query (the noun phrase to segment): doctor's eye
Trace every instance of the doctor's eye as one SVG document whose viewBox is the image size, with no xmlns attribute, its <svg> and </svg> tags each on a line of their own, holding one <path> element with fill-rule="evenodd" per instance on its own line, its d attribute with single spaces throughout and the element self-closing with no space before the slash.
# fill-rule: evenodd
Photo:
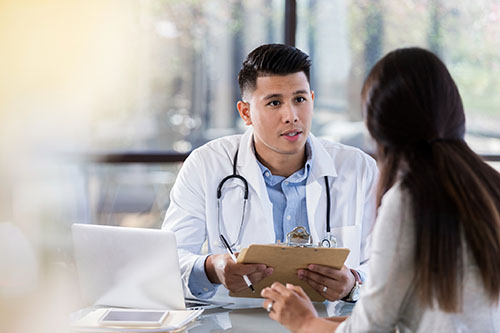
<svg viewBox="0 0 500 333">
<path fill-rule="evenodd" d="M 281 103 L 281 102 L 277 100 L 274 100 L 270 102 L 266 105 L 268 106 L 275 107 L 280 105 Z"/>
<path fill-rule="evenodd" d="M 306 101 L 306 99 L 302 96 L 298 96 L 300 97 L 296 97 L 295 100 L 297 103 L 302 103 Z"/>
</svg>

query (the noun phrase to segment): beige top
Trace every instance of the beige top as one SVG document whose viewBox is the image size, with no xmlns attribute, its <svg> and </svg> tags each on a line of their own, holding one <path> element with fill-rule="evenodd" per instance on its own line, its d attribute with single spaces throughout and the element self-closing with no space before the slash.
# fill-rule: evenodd
<svg viewBox="0 0 500 333">
<path fill-rule="evenodd" d="M 351 316 L 339 326 L 336 332 L 394 332 L 396 327 L 401 332 L 500 332 L 500 305 L 490 304 L 484 292 L 478 272 L 470 253 L 466 253 L 463 295 L 463 312 L 450 314 L 441 311 L 436 308 L 432 309 L 419 307 L 412 281 L 415 269 L 413 262 L 415 237 L 414 228 L 407 196 L 401 190 L 400 185 L 395 185 L 384 196 L 374 229 L 371 256 L 369 263 L 370 276 L 361 292 L 361 297 L 355 307 Z"/>
</svg>

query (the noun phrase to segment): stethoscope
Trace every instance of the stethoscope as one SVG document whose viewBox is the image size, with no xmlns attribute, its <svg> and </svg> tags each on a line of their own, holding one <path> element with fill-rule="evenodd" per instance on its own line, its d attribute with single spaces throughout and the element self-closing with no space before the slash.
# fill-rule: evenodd
<svg viewBox="0 0 500 333">
<path fill-rule="evenodd" d="M 236 174 L 236 169 L 238 154 L 239 150 L 237 150 L 234 157 L 233 168 L 233 173 L 225 177 L 219 184 L 217 188 L 217 199 L 218 221 L 218 229 L 219 235 L 222 235 L 221 230 L 221 223 L 222 219 L 221 212 L 221 205 L 222 189 L 224 185 L 228 180 L 233 179 L 238 179 L 243 183 L 244 187 L 243 209 L 238 236 L 235 242 L 229 244 L 230 248 L 234 248 L 241 236 L 242 229 L 244 221 L 249 189 L 247 180 L 243 176 Z M 326 189 L 326 198 L 327 202 L 326 213 L 326 237 L 319 243 L 321 247 L 326 247 L 328 248 L 337 246 L 337 242 L 335 236 L 331 235 L 330 220 L 330 210 L 331 206 L 330 199 L 330 190 L 327 176 L 324 176 L 325 183 Z M 229 240 L 228 236 L 225 238 Z"/>
</svg>

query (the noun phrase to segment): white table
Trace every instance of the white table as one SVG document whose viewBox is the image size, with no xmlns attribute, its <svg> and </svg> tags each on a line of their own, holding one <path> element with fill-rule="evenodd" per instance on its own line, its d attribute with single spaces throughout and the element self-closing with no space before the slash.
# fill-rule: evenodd
<svg viewBox="0 0 500 333">
<path fill-rule="evenodd" d="M 213 333 L 224 332 L 236 332 L 240 333 L 253 332 L 270 332 L 274 333 L 285 332 L 289 332 L 286 328 L 282 326 L 277 322 L 269 318 L 268 314 L 264 308 L 244 308 L 231 310 L 218 308 L 207 310 L 193 323 L 187 328 L 186 332 L 193 333 L 204 333 L 209 332 Z M 348 315 L 352 309 L 352 305 L 342 302 L 338 302 L 334 315 Z M 319 316 L 324 317 L 328 316 L 324 303 L 316 303 L 315 306 Z"/>
</svg>

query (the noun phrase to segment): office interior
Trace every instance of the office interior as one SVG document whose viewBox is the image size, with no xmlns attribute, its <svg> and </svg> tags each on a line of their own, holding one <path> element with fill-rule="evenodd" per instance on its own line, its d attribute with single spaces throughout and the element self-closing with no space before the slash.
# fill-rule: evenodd
<svg viewBox="0 0 500 333">
<path fill-rule="evenodd" d="M 499 0 L 408 0 L 400 1 L 378 0 L 136 0 L 64 1 L 3 0 L 0 5 L 0 180 L 0 321 L 4 332 L 65 332 L 64 315 L 80 307 L 72 253 L 70 228 L 73 223 L 84 223 L 159 229 L 169 204 L 169 193 L 182 162 L 192 150 L 217 137 L 244 132 L 245 126 L 237 114 L 236 103 L 240 98 L 237 77 L 243 59 L 253 48 L 266 43 L 284 43 L 295 46 L 309 54 L 312 60 L 311 86 L 316 95 L 312 131 L 315 135 L 358 147 L 375 157 L 374 145 L 365 129 L 360 104 L 360 91 L 363 80 L 376 61 L 389 51 L 399 47 L 418 46 L 432 50 L 445 62 L 458 85 L 464 104 L 467 120 L 466 142 L 500 172 L 500 4 Z"/>
</svg>

